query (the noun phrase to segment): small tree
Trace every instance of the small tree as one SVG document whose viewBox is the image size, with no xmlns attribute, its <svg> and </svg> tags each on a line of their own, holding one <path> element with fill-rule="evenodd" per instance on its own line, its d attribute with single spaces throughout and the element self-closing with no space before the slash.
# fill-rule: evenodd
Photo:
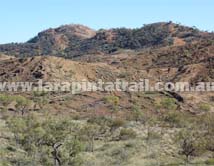
<svg viewBox="0 0 214 166">
<path fill-rule="evenodd" d="M 116 118 L 112 120 L 109 126 L 110 128 L 111 135 L 116 129 L 117 129 L 125 125 L 126 123 L 127 122 L 121 119 Z"/>
<path fill-rule="evenodd" d="M 43 92 L 34 92 L 33 95 L 33 101 L 38 104 L 39 108 L 43 108 L 48 102 L 48 100 L 49 94 L 47 92 L 41 91 Z"/>
<path fill-rule="evenodd" d="M 3 94 L 0 94 L 0 103 L 4 106 L 8 106 L 13 100 L 13 98 L 11 96 Z"/>
<path fill-rule="evenodd" d="M 52 165 L 56 166 L 69 165 L 79 165 L 81 160 L 79 154 L 81 150 L 81 142 L 73 135 L 75 135 L 72 131 L 73 124 L 72 124 L 67 120 L 63 120 L 47 117 L 41 119 L 34 115 L 30 115 L 22 117 L 15 117 L 8 120 L 7 124 L 11 131 L 14 135 L 14 139 L 17 145 L 25 151 L 26 151 L 28 157 L 30 157 L 32 161 L 32 165 Z"/>
<path fill-rule="evenodd" d="M 160 103 L 160 107 L 168 110 L 175 110 L 177 107 L 176 100 L 173 98 L 165 98 L 163 99 L 162 99 Z"/>
<path fill-rule="evenodd" d="M 68 121 L 64 120 L 63 121 L 50 118 L 50 120 L 45 121 L 43 124 L 46 133 L 43 137 L 42 144 L 51 148 L 52 150 L 51 154 L 52 154 L 53 159 L 54 163 L 54 166 L 60 166 L 62 165 L 62 161 L 61 157 L 62 155 L 60 150 L 65 142 L 67 137 L 70 132 L 70 124 Z"/>
<path fill-rule="evenodd" d="M 208 113 L 204 115 L 202 115 L 199 119 L 198 117 L 199 122 L 197 122 L 204 125 L 202 129 L 204 132 L 204 140 L 206 140 L 206 148 L 209 150 L 214 152 L 214 113 L 210 113 L 212 112 Z"/>
<path fill-rule="evenodd" d="M 87 141 L 89 144 L 89 151 L 93 152 L 94 150 L 94 142 L 96 137 L 98 137 L 99 133 L 99 126 L 94 124 L 87 124 L 87 125 L 83 127 L 80 131 L 80 136 L 83 141 Z"/>
<path fill-rule="evenodd" d="M 139 120 L 142 120 L 143 114 L 139 105 L 133 105 L 132 108 L 131 107 L 133 117 L 137 123 Z"/>
<path fill-rule="evenodd" d="M 15 102 L 16 100 L 16 107 L 19 113 L 20 111 L 22 115 L 24 115 L 25 111 L 26 113 L 32 103 L 31 101 L 26 98 L 22 96 L 16 96 L 17 97 L 14 97 Z"/>
<path fill-rule="evenodd" d="M 113 114 L 117 112 L 119 110 L 118 106 L 119 108 L 119 97 L 115 96 L 106 96 L 104 99 L 104 100 L 106 103 L 106 105 L 107 103 L 110 108 L 111 114 L 111 118 L 113 118 Z"/>
<path fill-rule="evenodd" d="M 180 154 L 185 156 L 185 159 L 186 163 L 189 163 L 191 157 L 194 156 L 198 155 L 202 152 L 204 151 L 205 145 L 203 141 L 203 138 L 201 138 L 201 134 L 194 129 L 192 128 L 188 129 L 185 129 L 181 131 L 178 135 L 177 140 L 179 142 L 180 148 L 181 150 L 179 152 Z"/>
<path fill-rule="evenodd" d="M 31 100 L 28 99 L 22 96 L 11 95 L 7 95 L 1 94 L 0 97 L 0 103 L 2 103 L 2 105 L 6 107 L 13 102 L 15 103 L 15 107 L 17 110 L 17 112 L 21 112 L 22 115 L 24 115 L 25 111 L 26 113 L 32 103 Z"/>
<path fill-rule="evenodd" d="M 196 148 L 194 144 L 194 140 L 191 140 L 193 139 L 186 137 L 188 138 L 184 138 L 181 143 L 181 148 L 183 149 L 179 152 L 181 152 L 181 154 L 185 155 L 187 163 L 188 162 L 189 162 L 190 157 L 194 155 L 196 151 Z"/>
<path fill-rule="evenodd" d="M 67 155 L 64 155 L 63 160 L 63 165 L 65 165 L 78 166 L 82 164 L 82 159 L 79 155 L 83 148 L 82 144 L 77 137 L 72 138 L 74 139 L 69 139 L 64 145 L 62 152 L 64 154 L 65 154 Z"/>
<path fill-rule="evenodd" d="M 121 129 L 119 137 L 120 140 L 125 140 L 132 139 L 136 138 L 137 134 L 136 133 L 133 129 L 128 129 L 124 128 L 122 129 Z"/>
</svg>

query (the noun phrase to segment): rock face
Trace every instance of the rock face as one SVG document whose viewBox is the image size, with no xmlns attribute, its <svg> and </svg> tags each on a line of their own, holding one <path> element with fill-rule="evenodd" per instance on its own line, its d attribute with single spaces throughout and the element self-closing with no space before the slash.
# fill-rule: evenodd
<svg viewBox="0 0 214 166">
<path fill-rule="evenodd" d="M 74 81 L 89 80 L 96 80 L 100 78 L 104 78 L 108 79 L 107 73 L 116 73 L 117 69 L 106 64 L 100 63 L 96 63 L 90 64 L 81 62 L 77 62 L 56 57 L 52 57 L 50 56 L 46 57 L 36 56 L 38 57 L 24 58 L 25 59 L 16 58 L 6 59 L 0 63 L 0 81 L 36 81 L 40 79 L 47 81 L 69 81 L 76 80 Z M 116 74 L 112 74 L 113 77 Z"/>
<path fill-rule="evenodd" d="M 39 79 L 46 81 L 79 81 L 83 80 L 94 81 L 101 79 L 107 81 L 114 81 L 118 78 L 128 81 L 137 81 L 143 78 L 150 79 L 152 84 L 158 81 L 187 82 L 193 85 L 200 81 L 214 81 L 214 41 L 213 33 L 202 32 L 197 29 L 183 26 L 169 22 L 170 23 L 160 23 L 150 24 L 138 29 L 130 29 L 122 28 L 96 31 L 81 25 L 67 25 L 53 29 L 49 29 L 40 33 L 35 37 L 25 43 L 19 44 L 14 44 L 0 45 L 0 52 L 4 52 L 0 57 L 0 81 L 36 81 Z M 141 106 L 149 110 L 153 110 L 156 104 L 161 98 L 166 97 L 174 98 L 180 105 L 183 110 L 197 110 L 197 104 L 201 102 L 209 102 L 213 97 L 211 93 L 202 94 L 194 93 L 189 94 L 181 93 L 171 93 L 156 93 L 152 96 L 143 97 L 139 99 Z M 105 106 L 101 100 L 105 94 L 100 92 L 92 93 L 92 92 L 82 96 L 76 96 L 68 103 L 68 107 L 74 108 L 81 111 L 88 107 L 92 109 L 105 110 Z M 130 110 L 134 94 L 114 92 L 120 98 L 123 103 L 121 107 L 125 110 Z M 52 100 L 55 106 L 60 107 L 58 101 Z M 16 55 L 18 57 L 8 56 L 4 54 Z M 63 106 L 62 110 L 67 110 L 67 106 Z M 56 94 L 57 98 L 61 98 L 60 94 Z M 71 57 L 72 60 L 66 59 Z M 194 102 L 191 101 L 194 97 Z"/>
</svg>

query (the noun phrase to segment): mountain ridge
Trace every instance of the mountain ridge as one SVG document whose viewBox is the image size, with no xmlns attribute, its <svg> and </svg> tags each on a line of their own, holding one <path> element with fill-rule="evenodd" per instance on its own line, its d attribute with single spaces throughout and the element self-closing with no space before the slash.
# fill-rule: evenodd
<svg viewBox="0 0 214 166">
<path fill-rule="evenodd" d="M 129 28 L 115 28 L 104 30 L 103 29 L 96 31 L 88 27 L 78 24 L 64 25 L 57 28 L 51 28 L 41 32 L 35 37 L 31 39 L 24 43 L 20 43 L 8 44 L 0 45 L 0 52 L 9 55 L 14 55 L 20 57 L 43 55 L 51 55 L 63 57 L 67 58 L 71 58 L 88 54 L 100 53 L 109 54 L 116 52 L 117 50 L 124 49 L 136 50 L 153 47 L 159 47 L 175 45 L 184 45 L 188 43 L 196 42 L 200 40 L 214 38 L 214 34 L 212 33 L 201 31 L 194 27 L 190 27 L 184 26 L 170 22 L 161 22 L 145 25 L 140 28 L 131 29 Z"/>
</svg>

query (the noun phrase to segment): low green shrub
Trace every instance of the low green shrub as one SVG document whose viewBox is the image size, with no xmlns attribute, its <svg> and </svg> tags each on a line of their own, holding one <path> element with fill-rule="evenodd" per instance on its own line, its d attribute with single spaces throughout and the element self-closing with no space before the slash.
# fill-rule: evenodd
<svg viewBox="0 0 214 166">
<path fill-rule="evenodd" d="M 205 160 L 205 164 L 210 165 L 214 165 L 214 158 L 210 158 L 212 159 L 208 159 L 206 162 Z"/>
<path fill-rule="evenodd" d="M 205 103 L 201 103 L 199 106 L 199 109 L 204 112 L 209 112 L 211 109 L 210 105 Z"/>
<path fill-rule="evenodd" d="M 176 110 L 177 108 L 176 100 L 172 98 L 165 98 L 163 99 L 162 99 L 160 103 L 160 107 L 168 110 Z"/>
<path fill-rule="evenodd" d="M 133 129 L 121 129 L 119 137 L 120 140 L 125 140 L 132 139 L 136 138 L 137 134 Z"/>
<path fill-rule="evenodd" d="M 163 115 L 163 118 L 164 122 L 165 122 L 174 127 L 183 127 L 181 126 L 185 125 L 185 120 L 186 118 L 183 114 L 183 113 L 178 112 L 174 111 L 170 111 L 166 113 Z"/>
<path fill-rule="evenodd" d="M 117 118 L 117 119 L 112 120 L 112 122 L 110 126 L 112 129 L 115 129 L 123 126 L 127 123 L 122 119 Z"/>
</svg>

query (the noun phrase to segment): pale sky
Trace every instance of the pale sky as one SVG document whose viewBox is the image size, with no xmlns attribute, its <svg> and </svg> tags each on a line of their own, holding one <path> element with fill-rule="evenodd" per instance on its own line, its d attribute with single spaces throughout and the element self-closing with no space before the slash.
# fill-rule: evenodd
<svg viewBox="0 0 214 166">
<path fill-rule="evenodd" d="M 126 27 L 133 28 L 140 27 L 144 24 L 166 21 L 171 21 L 185 25 L 191 26 L 195 26 L 202 30 L 214 31 L 214 0 L 0 0 L 1 3 L 0 8 L 0 18 L 1 22 L 0 31 L 0 44 L 12 42 L 24 42 L 35 36 L 39 32 L 51 27 L 57 27 L 61 25 L 74 23 L 77 24 L 82 24 L 95 29 L 106 28 Z"/>
</svg>

